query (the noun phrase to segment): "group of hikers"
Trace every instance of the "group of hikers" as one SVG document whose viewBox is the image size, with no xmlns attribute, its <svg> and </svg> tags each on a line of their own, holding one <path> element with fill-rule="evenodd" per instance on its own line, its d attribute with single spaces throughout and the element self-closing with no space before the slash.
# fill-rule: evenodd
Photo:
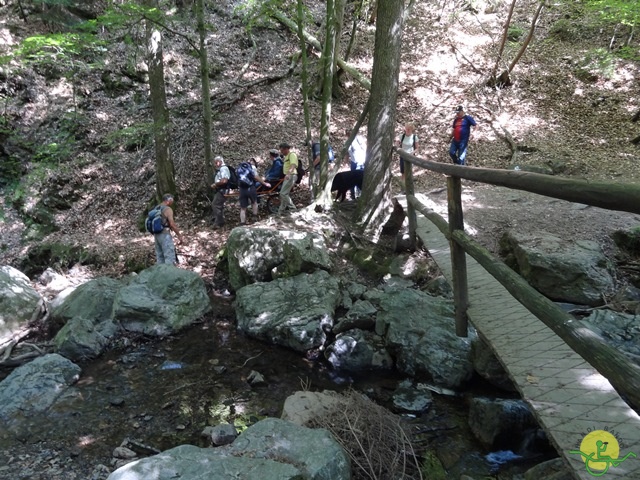
<svg viewBox="0 0 640 480">
<path fill-rule="evenodd" d="M 269 151 L 271 163 L 263 178 L 259 175 L 255 163 L 243 162 L 235 172 L 239 191 L 240 215 L 240 225 L 247 225 L 247 208 L 251 205 L 254 218 L 258 217 L 258 192 L 262 189 L 270 189 L 272 185 L 281 182 L 279 193 L 280 201 L 278 215 L 282 215 L 288 210 L 298 210 L 290 196 L 291 190 L 297 182 L 299 174 L 299 162 L 297 154 L 291 151 L 291 145 L 285 141 L 279 144 L 279 150 L 273 149 Z M 183 239 L 173 217 L 173 195 L 165 194 L 156 209 L 161 217 L 163 229 L 159 233 L 154 232 L 155 248 L 157 263 L 177 263 L 175 247 L 171 234 L 172 230 L 182 244 Z M 466 157 L 471 128 L 477 124 L 472 116 L 466 114 L 464 106 L 456 107 L 450 135 L 449 155 L 454 164 L 464 166 L 466 162 Z M 214 161 L 216 173 L 211 187 L 215 192 L 213 200 L 213 229 L 223 228 L 225 222 L 224 215 L 225 196 L 231 184 L 232 175 L 222 156 L 215 156 Z M 366 138 L 358 133 L 349 146 L 348 153 L 351 171 L 362 175 L 366 162 Z M 419 142 L 414 123 L 406 123 L 397 145 L 407 153 L 414 155 L 418 152 Z M 312 144 L 312 160 L 314 182 L 317 186 L 320 176 L 320 143 L 316 142 Z M 405 159 L 400 155 L 400 172 L 404 182 Z M 330 169 L 334 161 L 333 149 L 329 146 L 328 156 Z M 352 199 L 357 199 L 358 188 L 350 184 Z M 347 137 L 351 131 L 346 130 Z"/>
</svg>

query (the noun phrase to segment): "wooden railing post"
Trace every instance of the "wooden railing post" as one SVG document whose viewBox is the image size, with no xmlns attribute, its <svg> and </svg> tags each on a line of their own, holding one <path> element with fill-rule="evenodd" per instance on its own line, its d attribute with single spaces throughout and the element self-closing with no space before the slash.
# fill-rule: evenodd
<svg viewBox="0 0 640 480">
<path fill-rule="evenodd" d="M 407 203 L 407 213 L 409 226 L 410 248 L 413 252 L 416 248 L 417 243 L 416 240 L 416 230 L 417 222 L 416 211 L 409 201 Z M 414 194 L 414 185 L 412 171 L 412 164 L 409 160 L 404 162 L 405 168 L 405 194 L 413 196 Z"/>
<path fill-rule="evenodd" d="M 460 337 L 468 337 L 468 319 L 467 315 L 468 299 L 467 273 L 465 251 L 453 238 L 453 232 L 457 230 L 464 231 L 464 226 L 461 193 L 461 180 L 459 177 L 447 176 L 448 196 L 448 211 L 450 238 L 450 248 L 451 254 L 455 312 L 456 334 Z"/>
</svg>

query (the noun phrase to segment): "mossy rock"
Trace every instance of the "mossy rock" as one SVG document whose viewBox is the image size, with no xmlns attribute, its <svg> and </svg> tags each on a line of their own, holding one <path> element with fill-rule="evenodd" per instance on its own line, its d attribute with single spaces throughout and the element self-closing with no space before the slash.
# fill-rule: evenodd
<svg viewBox="0 0 640 480">
<path fill-rule="evenodd" d="M 629 230 L 618 230 L 612 233 L 612 237 L 617 247 L 626 253 L 635 257 L 640 255 L 640 225 Z"/>
<path fill-rule="evenodd" d="M 45 243 L 30 248 L 26 255 L 21 259 L 19 269 L 24 273 L 31 278 L 39 275 L 49 267 L 53 267 L 65 270 L 78 263 L 86 265 L 95 264 L 97 261 L 96 255 L 92 254 L 82 247 L 68 245 L 60 243 Z"/>
</svg>

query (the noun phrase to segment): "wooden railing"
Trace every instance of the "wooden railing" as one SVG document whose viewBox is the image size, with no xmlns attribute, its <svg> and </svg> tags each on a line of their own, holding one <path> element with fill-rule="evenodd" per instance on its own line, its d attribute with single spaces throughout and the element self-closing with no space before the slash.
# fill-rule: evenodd
<svg viewBox="0 0 640 480">
<path fill-rule="evenodd" d="M 526 191 L 546 196 L 612 210 L 640 213 L 640 185 L 577 180 L 527 172 L 461 166 L 430 161 L 418 158 L 400 149 L 393 149 L 405 159 L 405 188 L 411 244 L 416 246 L 416 210 L 431 220 L 450 242 L 456 326 L 456 335 L 467 336 L 468 324 L 467 314 L 468 296 L 465 254 L 469 254 L 516 298 L 526 308 L 559 336 L 573 349 L 609 380 L 614 387 L 636 408 L 640 408 L 640 367 L 623 353 L 606 343 L 598 334 L 577 324 L 574 318 L 533 288 L 521 277 L 464 232 L 461 179 Z M 447 175 L 448 221 L 419 202 L 415 197 L 412 165 Z"/>
</svg>

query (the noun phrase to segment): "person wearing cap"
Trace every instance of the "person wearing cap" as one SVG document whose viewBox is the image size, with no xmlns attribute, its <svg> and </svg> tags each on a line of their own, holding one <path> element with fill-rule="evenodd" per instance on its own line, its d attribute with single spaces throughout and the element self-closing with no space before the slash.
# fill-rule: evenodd
<svg viewBox="0 0 640 480">
<path fill-rule="evenodd" d="M 404 131 L 401 136 L 399 141 L 399 145 L 401 149 L 413 155 L 416 155 L 419 145 L 419 140 L 417 135 L 415 132 L 415 125 L 410 122 L 405 124 Z M 405 170 L 404 159 L 401 155 L 399 163 L 401 176 L 403 181 L 405 177 L 404 172 Z"/>
<path fill-rule="evenodd" d="M 224 208 L 225 198 L 224 196 L 227 190 L 227 184 L 230 178 L 230 173 L 229 169 L 226 165 L 222 156 L 216 156 L 214 159 L 214 164 L 216 172 L 214 179 L 214 183 L 211 186 L 215 192 L 212 204 L 213 208 L 213 229 L 222 228 L 224 225 Z"/>
<path fill-rule="evenodd" d="M 456 108 L 456 116 L 453 122 L 451 134 L 450 136 L 451 140 L 449 152 L 451 158 L 454 164 L 461 165 L 465 165 L 466 154 L 472 126 L 476 126 L 476 122 L 470 115 L 466 115 L 464 107 L 461 105 Z"/>
<path fill-rule="evenodd" d="M 269 152 L 270 159 L 272 163 L 269 169 L 265 173 L 265 179 L 269 182 L 276 182 L 282 178 L 284 174 L 283 171 L 283 162 L 280 156 L 280 152 L 276 149 L 270 149 Z"/>
<path fill-rule="evenodd" d="M 164 228 L 162 232 L 154 234 L 154 238 L 156 261 L 159 264 L 169 264 L 176 265 L 177 259 L 174 242 L 170 231 L 175 232 L 179 241 L 183 244 L 183 238 L 174 220 L 173 211 L 171 207 L 174 202 L 174 197 L 170 194 L 164 194 L 160 206 L 162 221 Z"/>
<path fill-rule="evenodd" d="M 278 213 L 280 215 L 284 213 L 286 209 L 297 210 L 297 209 L 290 196 L 290 192 L 297 179 L 297 173 L 298 159 L 296 154 L 290 151 L 291 145 L 286 142 L 283 142 L 279 145 L 280 149 L 280 153 L 283 158 L 283 171 L 285 175 L 283 183 L 280 192 L 280 205 Z"/>
</svg>

